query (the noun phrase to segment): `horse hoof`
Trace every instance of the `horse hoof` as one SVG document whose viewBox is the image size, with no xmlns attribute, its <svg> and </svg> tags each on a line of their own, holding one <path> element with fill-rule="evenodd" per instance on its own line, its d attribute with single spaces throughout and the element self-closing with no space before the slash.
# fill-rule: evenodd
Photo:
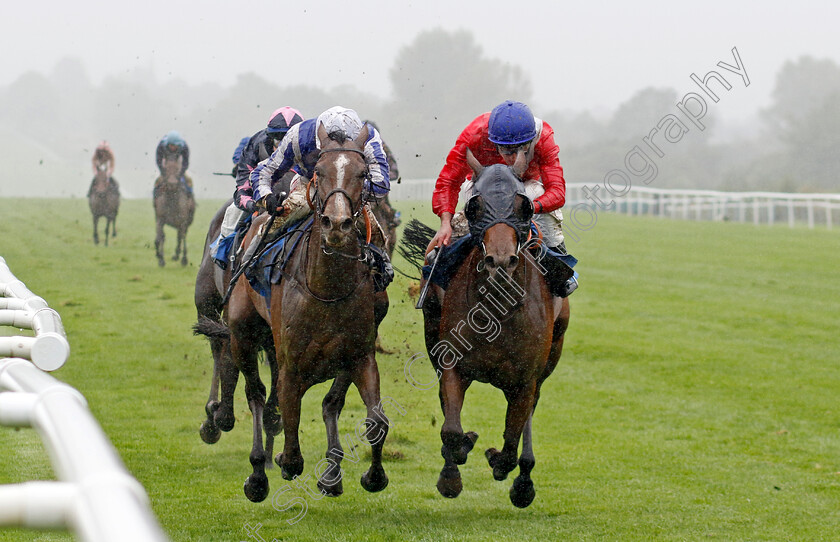
<svg viewBox="0 0 840 542">
<path fill-rule="evenodd" d="M 383 469 L 379 468 L 377 472 L 374 473 L 370 472 L 374 469 L 370 469 L 365 473 L 363 474 L 360 481 L 363 488 L 369 492 L 378 492 L 383 490 L 388 486 L 389 480 Z"/>
<path fill-rule="evenodd" d="M 186 267 L 188 263 L 189 262 L 185 259 L 184 258 L 181 262 L 182 267 Z"/>
<path fill-rule="evenodd" d="M 286 461 L 282 452 L 275 455 L 275 462 L 281 469 L 281 476 L 286 480 L 292 480 L 303 472 L 304 462 L 302 457 L 298 462 Z"/>
<path fill-rule="evenodd" d="M 534 485 L 531 479 L 518 476 L 514 481 L 509 492 L 511 503 L 518 508 L 526 508 L 532 503 L 535 497 L 535 492 Z"/>
<path fill-rule="evenodd" d="M 225 410 L 218 408 L 213 415 L 213 419 L 217 427 L 221 430 L 227 432 L 231 431 L 235 424 L 235 417 L 231 410 Z"/>
<path fill-rule="evenodd" d="M 493 476 L 495 480 L 500 481 L 505 480 L 510 472 L 515 468 L 516 464 L 515 457 L 513 461 L 505 461 L 505 458 L 501 452 L 494 448 L 488 448 L 485 453 L 488 463 L 493 470 Z"/>
<path fill-rule="evenodd" d="M 269 492 L 269 485 L 268 478 L 264 474 L 258 475 L 255 473 L 247 478 L 244 485 L 244 492 L 247 498 L 252 502 L 261 502 L 266 499 Z"/>
<path fill-rule="evenodd" d="M 165 265 L 165 260 L 163 260 L 162 258 L 158 260 L 158 263 L 159 267 L 164 267 Z"/>
<path fill-rule="evenodd" d="M 460 448 L 455 450 L 453 453 L 453 459 L 455 463 L 460 465 L 466 463 L 469 452 L 473 449 L 478 437 L 477 432 L 470 431 L 465 434 L 462 440 Z"/>
<path fill-rule="evenodd" d="M 343 493 L 343 484 L 341 479 L 340 479 L 330 486 L 319 479 L 317 483 L 317 487 L 328 497 L 340 497 Z"/>
<path fill-rule="evenodd" d="M 461 476 L 457 467 L 453 465 L 454 466 L 445 466 L 441 472 L 436 486 L 439 492 L 443 497 L 450 498 L 455 498 L 459 496 L 463 488 Z"/>
<path fill-rule="evenodd" d="M 174 255 L 172 258 L 172 261 L 178 261 L 179 257 L 178 255 Z"/>
<path fill-rule="evenodd" d="M 201 438 L 206 444 L 214 444 L 220 440 L 221 433 L 217 426 L 209 419 L 202 422 L 199 430 Z"/>
</svg>

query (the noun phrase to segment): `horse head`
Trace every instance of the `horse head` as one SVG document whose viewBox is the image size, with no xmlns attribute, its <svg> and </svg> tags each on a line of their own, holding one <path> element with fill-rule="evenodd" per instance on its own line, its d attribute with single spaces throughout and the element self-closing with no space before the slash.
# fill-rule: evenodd
<svg viewBox="0 0 840 542">
<path fill-rule="evenodd" d="M 474 172 L 474 194 L 466 204 L 465 213 L 472 236 L 483 250 L 482 266 L 493 276 L 500 269 L 511 275 L 520 263 L 519 252 L 529 236 L 531 219 L 534 211 L 531 201 L 524 193 L 524 185 L 520 179 L 527 168 L 526 156 L 521 152 L 512 166 L 499 164 L 483 167 L 468 148 L 467 153 L 467 161 Z"/>
<path fill-rule="evenodd" d="M 167 152 L 164 156 L 162 161 L 163 167 L 163 179 L 174 183 L 179 179 L 182 166 L 182 156 L 178 153 L 171 153 Z"/>
<path fill-rule="evenodd" d="M 321 242 L 326 248 L 341 251 L 358 243 L 355 220 L 364 211 L 363 207 L 369 170 L 364 151 L 364 145 L 368 135 L 367 125 L 355 139 L 351 140 L 342 132 L 327 133 L 321 124 L 318 129 L 318 135 L 321 151 L 314 169 L 315 198 L 313 204 L 320 227 Z"/>
</svg>

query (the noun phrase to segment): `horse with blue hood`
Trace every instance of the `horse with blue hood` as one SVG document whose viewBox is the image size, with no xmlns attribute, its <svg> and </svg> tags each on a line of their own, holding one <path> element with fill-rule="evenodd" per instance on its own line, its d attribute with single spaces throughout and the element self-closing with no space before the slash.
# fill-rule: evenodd
<svg viewBox="0 0 840 542">
<path fill-rule="evenodd" d="M 445 290 L 438 284 L 431 284 L 423 309 L 427 350 L 438 379 L 444 422 L 441 429 L 443 465 L 436 487 L 444 497 L 457 498 L 463 487 L 458 465 L 464 464 L 478 437 L 475 432 L 464 432 L 461 423 L 461 413 L 467 388 L 475 381 L 487 383 L 503 391 L 507 402 L 503 449 L 489 448 L 485 454 L 496 480 L 504 480 L 518 465 L 520 470 L 510 490 L 510 500 L 516 507 L 528 507 L 536 495 L 530 473 L 535 464 L 531 435 L 531 419 L 539 398 L 542 384 L 558 364 L 570 315 L 568 299 L 552 295 L 536 250 L 543 250 L 531 227 L 533 207 L 520 180 L 527 164 L 522 154 L 511 167 L 499 164 L 483 167 L 468 150 L 467 160 L 474 172 L 474 194 L 466 204 L 465 214 L 469 222 L 470 235 L 464 238 L 466 255 L 449 280 Z M 405 370 L 410 382 L 413 378 L 410 364 Z M 418 383 L 428 388 L 432 383 Z M 522 441 L 522 454 L 517 452 Z"/>
</svg>

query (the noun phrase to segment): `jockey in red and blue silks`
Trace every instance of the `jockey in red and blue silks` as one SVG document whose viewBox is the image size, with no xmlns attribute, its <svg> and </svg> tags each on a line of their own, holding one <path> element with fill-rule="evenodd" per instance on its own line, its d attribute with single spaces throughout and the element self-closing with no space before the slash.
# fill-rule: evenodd
<svg viewBox="0 0 840 542">
<path fill-rule="evenodd" d="M 557 253 L 566 254 L 561 224 L 562 218 L 561 208 L 565 202 L 565 180 L 558 156 L 559 148 L 554 139 L 554 131 L 548 123 L 535 117 L 528 106 L 522 103 L 508 100 L 497 106 L 492 111 L 478 116 L 462 131 L 448 155 L 446 162 L 439 175 L 432 198 L 433 212 L 441 218 L 441 227 L 430 243 L 429 248 L 449 244 L 452 236 L 452 224 L 461 187 L 472 175 L 472 170 L 467 162 L 466 155 L 468 148 L 481 165 L 504 164 L 511 166 L 520 154 L 524 154 L 528 166 L 522 178 L 526 195 L 532 200 L 534 207 L 534 221 L 540 229 L 547 247 Z M 575 279 L 566 295 L 578 287 Z"/>
<path fill-rule="evenodd" d="M 433 246 L 449 244 L 452 232 L 450 222 L 457 206 L 459 192 L 463 183 L 473 174 L 466 160 L 466 152 L 468 148 L 482 165 L 501 164 L 513 165 L 519 152 L 524 152 L 529 166 L 522 180 L 526 186 L 526 192 L 533 201 L 536 221 L 541 226 L 550 246 L 558 245 L 563 242 L 562 234 L 559 230 L 560 208 L 565 204 L 565 182 L 558 156 L 559 148 L 554 139 L 554 131 L 548 123 L 534 117 L 529 108 L 520 102 L 506 101 L 489 112 L 478 116 L 462 131 L 450 152 L 437 180 L 432 199 L 433 212 L 441 217 L 441 227 L 433 241 Z M 557 220 L 542 220 L 540 215 L 553 215 Z"/>
</svg>

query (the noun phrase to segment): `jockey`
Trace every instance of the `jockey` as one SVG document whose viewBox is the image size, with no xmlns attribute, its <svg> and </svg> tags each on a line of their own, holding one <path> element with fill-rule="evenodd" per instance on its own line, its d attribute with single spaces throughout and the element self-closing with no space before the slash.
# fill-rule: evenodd
<svg viewBox="0 0 840 542">
<path fill-rule="evenodd" d="M 96 182 L 96 175 L 100 170 L 104 166 L 108 181 L 108 189 L 118 191 L 118 184 L 112 176 L 114 170 L 115 164 L 114 154 L 108 142 L 103 140 L 95 149 L 92 159 L 92 165 L 94 176 L 88 194 L 89 198 Z"/>
<path fill-rule="evenodd" d="M 255 211 L 255 202 L 253 196 L 253 189 L 250 177 L 251 172 L 257 167 L 259 163 L 271 156 L 285 136 L 293 126 L 303 121 L 304 117 L 299 111 L 291 107 L 285 106 L 274 111 L 270 117 L 266 128 L 253 135 L 246 146 L 237 165 L 236 188 L 234 195 L 234 202 L 239 209 L 250 212 Z"/>
<path fill-rule="evenodd" d="M 156 194 L 160 185 L 164 182 L 165 170 L 165 161 L 170 160 L 181 160 L 181 169 L 179 173 L 179 179 L 183 184 L 189 194 L 193 194 L 193 185 L 191 177 L 185 175 L 189 165 L 189 148 L 186 142 L 178 132 L 173 130 L 164 136 L 158 144 L 156 150 L 156 161 L 160 174 L 155 183 L 153 194 Z"/>
<path fill-rule="evenodd" d="M 304 121 L 292 127 L 277 149 L 268 160 L 262 162 L 252 171 L 250 176 L 255 198 L 262 209 L 277 207 L 277 196 L 271 192 L 273 185 L 294 166 L 298 173 L 292 181 L 289 195 L 282 203 L 283 210 L 275 220 L 274 227 L 278 228 L 288 221 L 303 217 L 309 210 L 306 200 L 306 187 L 313 174 L 315 165 L 319 159 L 320 143 L 317 136 L 318 127 L 323 125 L 328 134 L 341 131 L 351 140 L 359 136 L 364 125 L 357 113 L 351 109 L 335 106 L 320 114 L 317 118 Z M 377 199 L 383 198 L 390 189 L 389 168 L 380 133 L 372 126 L 368 125 L 368 137 L 364 146 L 364 153 L 369 166 L 370 179 L 366 181 L 369 192 Z"/>
<path fill-rule="evenodd" d="M 433 212 L 441 218 L 441 226 L 429 245 L 429 249 L 442 245 L 449 245 L 453 232 L 453 221 L 458 226 L 465 221 L 461 213 L 455 214 L 460 188 L 473 173 L 465 158 L 468 148 L 483 166 L 498 164 L 513 165 L 520 153 L 524 153 L 528 166 L 522 179 L 526 194 L 534 204 L 534 221 L 542 232 L 544 241 L 549 249 L 566 255 L 561 223 L 562 217 L 561 207 L 565 204 L 565 182 L 558 156 L 559 148 L 554 139 L 554 131 L 548 123 L 534 116 L 528 106 L 522 103 L 508 100 L 497 106 L 491 111 L 478 116 L 462 131 L 450 152 L 437 180 L 432 199 Z M 466 190 L 471 191 L 472 185 L 470 180 Z M 576 282 L 569 292 L 577 286 Z"/>
<path fill-rule="evenodd" d="M 113 173 L 115 165 L 115 160 L 113 152 L 108 142 L 104 140 L 96 147 L 92 160 L 92 164 L 94 175 L 98 172 L 101 165 L 105 164 L 107 168 L 106 173 L 109 178 Z"/>
<path fill-rule="evenodd" d="M 236 179 L 236 187 L 233 198 L 233 202 L 226 211 L 221 227 L 219 240 L 232 234 L 246 213 L 253 213 L 255 209 L 255 202 L 253 198 L 253 188 L 249 177 L 252 170 L 262 161 L 267 159 L 275 150 L 291 127 L 303 121 L 303 115 L 297 110 L 287 105 L 276 110 L 271 114 L 266 127 L 245 140 L 246 144 L 237 148 L 239 154 L 234 171 Z M 236 151 L 233 157 L 237 158 Z"/>
</svg>

